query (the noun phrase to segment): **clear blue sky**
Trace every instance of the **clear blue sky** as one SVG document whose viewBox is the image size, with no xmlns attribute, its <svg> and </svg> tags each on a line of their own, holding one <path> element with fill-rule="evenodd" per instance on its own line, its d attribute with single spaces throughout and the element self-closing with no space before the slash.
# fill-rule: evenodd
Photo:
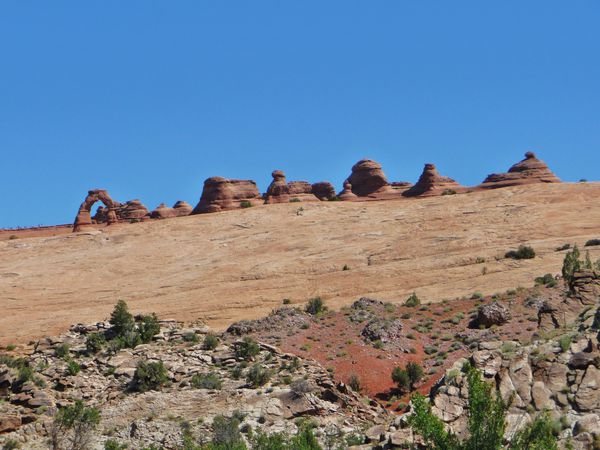
<svg viewBox="0 0 600 450">
<path fill-rule="evenodd" d="M 503 171 L 532 149 L 564 180 L 597 179 L 600 157 L 600 4 L 597 0 L 565 1 L 351 1 L 259 1 L 37 1 L 5 0 L 0 5 L 0 227 L 71 222 L 88 188 L 107 188 L 115 200 L 141 199 L 149 208 L 183 199 L 195 205 L 200 196 L 204 179 L 212 175 L 255 179 L 264 192 L 273 169 L 284 169 L 289 180 L 332 181 L 338 189 L 355 161 L 366 156 L 381 162 L 390 180 L 416 180 L 425 162 L 435 162 L 442 173 L 468 185 L 477 184 L 490 172 Z"/>
</svg>

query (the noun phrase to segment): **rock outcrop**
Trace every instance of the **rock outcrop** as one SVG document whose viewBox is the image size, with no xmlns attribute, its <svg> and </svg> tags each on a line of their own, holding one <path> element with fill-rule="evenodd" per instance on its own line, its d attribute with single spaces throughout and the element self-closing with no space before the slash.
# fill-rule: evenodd
<svg viewBox="0 0 600 450">
<path fill-rule="evenodd" d="M 346 179 L 343 186 L 343 190 L 338 194 L 338 198 L 343 201 L 353 201 L 358 199 L 357 195 L 353 193 L 352 188 L 352 184 L 347 180 Z"/>
<path fill-rule="evenodd" d="M 505 305 L 495 302 L 490 304 L 481 306 L 478 311 L 477 320 L 477 325 L 486 327 L 490 327 L 494 325 L 502 325 L 510 320 L 511 316 L 509 309 Z"/>
<path fill-rule="evenodd" d="M 557 178 L 543 161 L 537 158 L 533 152 L 526 152 L 525 159 L 512 166 L 507 173 L 490 174 L 479 187 L 484 188 L 497 188 L 520 185 L 538 183 L 558 183 L 562 181 Z"/>
<path fill-rule="evenodd" d="M 415 185 L 405 191 L 403 195 L 408 197 L 421 196 L 433 196 L 458 193 L 466 189 L 451 178 L 440 175 L 437 170 L 434 164 L 427 163 L 419 179 Z"/>
<path fill-rule="evenodd" d="M 192 214 L 208 213 L 236 209 L 263 204 L 263 200 L 254 181 L 250 180 L 227 179 L 222 177 L 212 177 L 205 180 L 202 194 L 199 202 L 193 210 Z"/>
<path fill-rule="evenodd" d="M 352 192 L 359 197 L 376 196 L 380 194 L 390 193 L 391 189 L 386 177 L 382 170 L 381 165 L 374 160 L 364 159 L 357 162 L 352 168 L 352 172 L 347 181 L 350 183 Z"/>
<path fill-rule="evenodd" d="M 150 213 L 150 217 L 154 219 L 161 219 L 177 217 L 184 216 L 191 214 L 193 208 L 187 202 L 183 201 L 177 201 L 173 207 L 169 207 L 163 203 L 162 203 L 154 210 Z"/>
<path fill-rule="evenodd" d="M 106 190 L 101 189 L 89 190 L 88 194 L 84 201 L 80 206 L 74 222 L 73 232 L 80 231 L 93 224 L 91 216 L 91 208 L 96 202 L 101 201 L 106 207 L 106 211 L 105 215 L 107 224 L 116 223 L 118 220 L 116 212 L 116 208 L 121 205 L 112 199 Z"/>
<path fill-rule="evenodd" d="M 292 201 L 315 201 L 320 200 L 312 193 L 312 185 L 305 181 L 295 181 L 287 182 L 284 172 L 280 170 L 276 170 L 272 172 L 273 180 L 269 186 L 265 195 L 265 204 L 284 203 Z"/>
<path fill-rule="evenodd" d="M 141 220 L 150 216 L 149 210 L 142 204 L 140 200 L 134 199 L 121 204 L 116 210 L 117 218 L 121 221 L 130 221 Z"/>
<path fill-rule="evenodd" d="M 320 201 L 332 200 L 336 197 L 336 193 L 334 187 L 330 182 L 323 181 L 312 184 L 311 189 L 312 194 L 317 197 Z"/>
</svg>

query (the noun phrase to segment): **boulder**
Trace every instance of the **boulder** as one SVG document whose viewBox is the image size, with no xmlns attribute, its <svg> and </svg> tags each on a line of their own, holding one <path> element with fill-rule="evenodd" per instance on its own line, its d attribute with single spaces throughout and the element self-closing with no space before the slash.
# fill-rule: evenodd
<svg viewBox="0 0 600 450">
<path fill-rule="evenodd" d="M 477 318 L 476 320 L 478 325 L 482 325 L 486 327 L 490 327 L 494 325 L 501 325 L 509 321 L 511 317 L 509 309 L 501 303 L 495 302 L 488 305 L 484 305 L 479 308 Z"/>
<path fill-rule="evenodd" d="M 427 163 L 419 179 L 415 185 L 403 192 L 403 195 L 408 197 L 421 196 L 433 196 L 457 193 L 465 190 L 465 188 L 449 177 L 441 176 L 438 172 L 434 164 Z"/>
<path fill-rule="evenodd" d="M 148 209 L 142 204 L 140 200 L 136 199 L 125 202 L 123 205 L 122 203 L 116 210 L 117 219 L 121 221 L 141 220 L 150 216 Z"/>
<path fill-rule="evenodd" d="M 562 182 L 552 172 L 544 162 L 537 158 L 533 152 L 527 152 L 524 159 L 510 168 L 507 173 L 490 174 L 479 187 L 484 188 L 497 188 L 537 183 L 555 183 Z"/>
<path fill-rule="evenodd" d="M 180 200 L 174 204 L 173 208 L 176 212 L 177 216 L 185 216 L 190 215 L 193 209 L 193 207 L 188 203 L 184 201 Z"/>
<path fill-rule="evenodd" d="M 254 206 L 262 204 L 263 200 L 254 181 L 250 180 L 227 179 L 222 177 L 212 177 L 205 180 L 202 194 L 199 202 L 193 210 L 192 214 L 208 213 L 228 210 L 237 209 L 249 206 Z"/>
<path fill-rule="evenodd" d="M 0 415 L 0 433 L 8 433 L 16 430 L 20 427 L 22 423 L 21 418 L 17 415 Z"/>
<path fill-rule="evenodd" d="M 600 370 L 593 365 L 589 365 L 586 370 L 575 396 L 575 401 L 578 407 L 582 411 L 591 411 L 600 409 Z"/>
<path fill-rule="evenodd" d="M 336 193 L 334 188 L 332 184 L 328 182 L 323 181 L 312 184 L 311 189 L 312 194 L 322 201 L 335 199 Z"/>
<path fill-rule="evenodd" d="M 154 219 L 164 219 L 168 218 L 177 217 L 177 213 L 176 212 L 173 208 L 169 207 L 163 203 L 162 202 L 159 206 L 150 213 L 150 217 Z"/>
</svg>

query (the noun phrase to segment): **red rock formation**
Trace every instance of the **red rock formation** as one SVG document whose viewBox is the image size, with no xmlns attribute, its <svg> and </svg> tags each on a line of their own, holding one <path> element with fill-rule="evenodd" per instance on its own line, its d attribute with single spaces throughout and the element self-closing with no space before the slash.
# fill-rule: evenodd
<svg viewBox="0 0 600 450">
<path fill-rule="evenodd" d="M 226 179 L 221 177 L 212 177 L 205 180 L 202 194 L 199 202 L 191 213 L 193 214 L 208 213 L 241 208 L 245 205 L 258 205 L 264 202 L 258 190 L 255 182 L 251 180 Z"/>
<path fill-rule="evenodd" d="M 557 178 L 543 161 L 537 158 L 533 152 L 526 152 L 525 159 L 512 166 L 507 173 L 490 174 L 479 187 L 484 188 L 496 188 L 536 183 L 558 183 L 562 181 Z"/>
<path fill-rule="evenodd" d="M 403 195 L 408 197 L 417 196 L 432 196 L 441 195 L 445 193 L 454 193 L 464 191 L 465 188 L 460 185 L 454 180 L 448 177 L 442 176 L 439 174 L 434 164 L 429 163 L 426 164 L 420 177 L 416 184 L 404 192 Z"/>
<path fill-rule="evenodd" d="M 352 186 L 351 184 L 347 179 L 344 183 L 344 189 L 338 194 L 338 198 L 343 201 L 354 201 L 358 199 L 358 196 L 352 192 Z"/>
<path fill-rule="evenodd" d="M 189 215 L 192 211 L 192 207 L 186 202 L 182 201 L 178 201 L 173 207 L 169 207 L 162 203 L 154 210 L 150 213 L 150 217 L 156 219 L 162 219 L 176 217 L 185 216 Z"/>
<path fill-rule="evenodd" d="M 285 174 L 279 170 L 272 171 L 273 180 L 269 186 L 265 195 L 265 204 L 282 203 L 286 203 L 292 201 L 315 201 L 319 199 L 312 193 L 312 186 L 308 182 L 302 181 L 292 181 L 288 183 L 286 180 Z"/>
<path fill-rule="evenodd" d="M 150 216 L 149 210 L 137 199 L 135 199 L 126 202 L 120 205 L 116 210 L 116 214 L 119 221 L 124 221 L 141 220 Z"/>
<path fill-rule="evenodd" d="M 174 204 L 173 208 L 176 212 L 177 216 L 185 216 L 190 215 L 193 209 L 193 207 L 188 203 L 184 201 L 180 200 Z"/>
<path fill-rule="evenodd" d="M 311 189 L 312 194 L 316 196 L 320 200 L 324 201 L 327 200 L 331 200 L 336 197 L 336 193 L 334 188 L 332 184 L 328 182 L 320 182 L 312 184 Z"/>
<path fill-rule="evenodd" d="M 119 205 L 119 203 L 113 201 L 106 190 L 98 189 L 88 191 L 88 195 L 84 201 L 80 206 L 74 223 L 73 230 L 75 232 L 83 230 L 84 228 L 92 225 L 91 210 L 92 206 L 98 201 L 100 201 L 106 205 L 106 221 L 109 225 L 118 221 L 115 210 Z"/>
<path fill-rule="evenodd" d="M 363 159 L 356 163 L 352 168 L 352 172 L 347 180 L 350 184 L 353 193 L 360 197 L 365 196 L 370 196 L 389 192 L 391 188 L 381 168 L 381 165 L 373 160 Z"/>
</svg>

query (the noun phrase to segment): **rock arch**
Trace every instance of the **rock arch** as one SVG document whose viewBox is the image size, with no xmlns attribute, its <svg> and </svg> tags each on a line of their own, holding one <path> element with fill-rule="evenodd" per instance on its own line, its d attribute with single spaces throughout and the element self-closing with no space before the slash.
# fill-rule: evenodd
<svg viewBox="0 0 600 450">
<path fill-rule="evenodd" d="M 101 189 L 89 190 L 88 194 L 84 201 L 80 206 L 74 223 L 73 230 L 74 232 L 81 231 L 84 227 L 92 225 L 91 212 L 91 208 L 96 202 L 100 201 L 107 207 L 107 224 L 109 225 L 118 221 L 116 212 L 115 211 L 120 204 L 112 200 L 112 199 L 106 190 Z"/>
</svg>

